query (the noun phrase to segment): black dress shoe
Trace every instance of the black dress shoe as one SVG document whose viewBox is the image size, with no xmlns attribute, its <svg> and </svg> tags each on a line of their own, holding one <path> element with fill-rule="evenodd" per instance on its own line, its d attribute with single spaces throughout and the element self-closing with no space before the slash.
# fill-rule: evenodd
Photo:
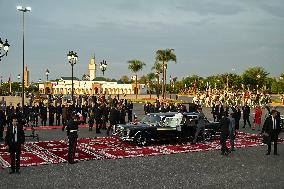
<svg viewBox="0 0 284 189">
<path fill-rule="evenodd" d="M 13 170 L 8 173 L 10 174 L 14 174 L 16 172 Z"/>
<path fill-rule="evenodd" d="M 266 153 L 265 155 L 270 155 L 270 153 Z"/>
<path fill-rule="evenodd" d="M 20 170 L 16 170 L 16 173 L 19 174 L 20 174 Z"/>
<path fill-rule="evenodd" d="M 277 153 L 275 153 L 273 154 L 279 156 L 279 154 Z"/>
<path fill-rule="evenodd" d="M 77 161 L 75 161 L 75 160 L 67 163 L 71 164 L 75 164 L 79 162 Z"/>
</svg>

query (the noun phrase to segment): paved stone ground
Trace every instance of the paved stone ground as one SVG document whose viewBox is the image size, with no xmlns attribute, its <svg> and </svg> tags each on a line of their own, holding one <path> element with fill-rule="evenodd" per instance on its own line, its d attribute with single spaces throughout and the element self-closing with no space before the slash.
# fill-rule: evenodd
<svg viewBox="0 0 284 189">
<path fill-rule="evenodd" d="M 82 162 L 72 165 L 66 163 L 49 165 L 36 166 L 21 168 L 21 175 L 8 175 L 9 169 L 0 170 L 0 188 L 102 188 L 284 188 L 284 144 L 278 146 L 280 156 L 276 156 L 272 155 L 268 156 L 264 155 L 267 148 L 266 146 L 254 147 L 238 149 L 233 153 L 226 157 L 220 155 L 220 151 L 199 152 L 135 158 L 131 158 L 112 160 L 94 160 Z M 58 129 L 51 130 L 39 131 L 41 140 L 54 140 L 63 139 L 66 133 Z M 95 132 L 89 132 L 88 129 L 80 129 L 79 137 L 90 137 L 101 136 L 105 134 L 96 135 Z M 140 118 L 143 115 L 142 104 L 135 104 L 134 110 Z M 209 109 L 203 109 L 206 115 L 211 117 Z M 250 129 L 241 129 L 241 131 L 252 132 Z M 282 113 L 284 109 L 279 109 Z M 283 132 L 280 137 L 284 137 Z"/>
</svg>

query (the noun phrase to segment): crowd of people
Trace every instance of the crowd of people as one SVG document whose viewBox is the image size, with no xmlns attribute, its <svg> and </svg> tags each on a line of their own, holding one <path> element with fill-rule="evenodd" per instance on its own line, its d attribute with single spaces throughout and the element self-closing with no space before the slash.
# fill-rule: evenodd
<svg viewBox="0 0 284 189">
<path fill-rule="evenodd" d="M 115 96 L 114 98 L 102 96 L 93 96 L 90 98 L 83 98 L 77 97 L 75 105 L 67 102 L 60 103 L 63 101 L 60 99 L 53 99 L 47 103 L 42 102 L 27 104 L 22 108 L 20 104 L 17 104 L 15 108 L 11 103 L 7 107 L 5 100 L 0 101 L 0 121 L 1 125 L 8 125 L 12 120 L 11 118 L 14 113 L 21 114 L 23 120 L 30 123 L 34 126 L 38 126 L 40 125 L 45 126 L 47 125 L 52 126 L 54 125 L 61 126 L 59 125 L 66 126 L 67 122 L 71 117 L 72 113 L 79 113 L 82 124 L 89 124 L 89 130 L 92 131 L 93 125 L 96 124 L 96 133 L 100 133 L 100 129 L 105 129 L 108 122 L 112 125 L 119 123 L 124 124 L 127 122 L 125 121 L 131 122 L 133 118 L 133 103 L 129 100 L 124 99 L 120 100 Z M 3 135 L 0 134 L 0 139 L 4 140 L 3 139 Z M 109 130 L 107 132 L 109 135 Z"/>
<path fill-rule="evenodd" d="M 277 144 L 278 136 L 281 130 L 280 123 L 281 123 L 280 114 L 274 107 L 271 111 L 267 105 L 266 108 L 266 113 L 264 119 L 265 120 L 263 124 L 262 123 L 262 110 L 260 106 L 255 107 L 254 123 L 253 127 L 250 122 L 250 116 L 251 112 L 250 107 L 246 103 L 242 108 L 242 112 L 238 106 L 228 106 L 224 108 L 222 104 L 218 101 L 217 105 L 212 107 L 213 120 L 220 122 L 220 132 L 221 155 L 227 155 L 233 151 L 235 151 L 235 138 L 239 129 L 239 122 L 243 113 L 243 120 L 244 124 L 242 128 L 245 128 L 247 124 L 253 131 L 257 128 L 260 133 L 268 138 L 264 143 L 268 145 L 268 149 L 266 155 L 270 155 L 271 151 L 271 145 L 273 141 L 274 147 L 274 155 L 279 155 L 277 151 Z M 194 139 L 192 144 L 196 143 L 197 138 L 200 132 L 204 143 L 205 141 L 205 124 L 203 120 L 205 116 L 202 111 L 200 105 L 197 109 L 198 113 L 197 122 L 197 127 Z M 227 142 L 228 138 L 230 141 L 230 150 L 227 146 Z M 261 125 L 263 126 L 261 129 Z"/>
<path fill-rule="evenodd" d="M 249 91 L 244 92 L 240 93 L 238 91 L 234 92 L 229 92 L 225 91 L 221 92 L 217 90 L 213 90 L 211 93 L 207 92 L 203 93 L 199 93 L 195 95 L 192 101 L 193 103 L 198 104 L 202 106 L 209 107 L 211 107 L 218 102 L 220 102 L 225 105 L 229 105 L 231 104 L 239 106 L 242 106 L 246 104 L 252 107 L 260 106 L 263 107 L 267 105 L 269 103 L 271 103 L 271 95 L 262 93 L 259 93 L 255 94 Z"/>
</svg>

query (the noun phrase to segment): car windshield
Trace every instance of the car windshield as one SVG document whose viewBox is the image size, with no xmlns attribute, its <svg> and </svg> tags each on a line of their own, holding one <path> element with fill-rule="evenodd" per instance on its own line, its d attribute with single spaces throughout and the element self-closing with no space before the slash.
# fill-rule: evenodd
<svg viewBox="0 0 284 189">
<path fill-rule="evenodd" d="M 146 115 L 141 121 L 141 122 L 151 124 L 156 124 L 160 122 L 161 121 L 161 117 L 157 115 Z"/>
</svg>

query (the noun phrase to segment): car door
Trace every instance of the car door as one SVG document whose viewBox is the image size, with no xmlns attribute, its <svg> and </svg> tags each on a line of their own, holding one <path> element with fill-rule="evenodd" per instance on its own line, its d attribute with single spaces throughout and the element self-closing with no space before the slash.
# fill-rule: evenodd
<svg viewBox="0 0 284 189">
<path fill-rule="evenodd" d="M 184 137 L 187 137 L 194 136 L 196 129 L 196 120 L 197 116 L 195 115 L 186 115 L 184 118 L 182 126 L 182 132 Z"/>
</svg>

